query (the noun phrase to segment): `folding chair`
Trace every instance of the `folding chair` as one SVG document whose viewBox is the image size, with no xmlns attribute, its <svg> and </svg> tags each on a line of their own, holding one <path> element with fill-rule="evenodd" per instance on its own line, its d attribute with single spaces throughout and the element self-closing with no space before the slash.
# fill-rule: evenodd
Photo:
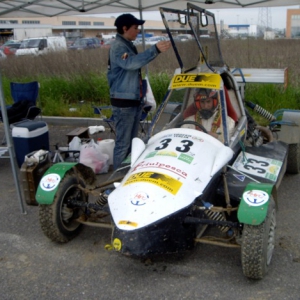
<svg viewBox="0 0 300 300">
<path fill-rule="evenodd" d="M 100 115 L 100 116 L 105 123 L 107 124 L 110 129 L 110 135 L 112 132 L 115 136 L 116 132 L 115 134 L 114 118 L 112 114 L 110 118 L 106 118 L 106 117 L 102 112 L 102 110 L 109 109 L 113 108 L 110 106 L 103 106 L 99 107 L 95 106 L 92 106 L 94 110 L 94 113 Z"/>
<path fill-rule="evenodd" d="M 102 110 L 105 110 L 113 108 L 110 106 L 103 106 L 99 107 L 93 106 L 94 112 L 95 114 L 99 114 L 103 121 L 108 125 L 110 129 L 110 133 L 112 133 L 115 135 L 116 135 L 114 122 L 114 118 L 113 113 L 110 118 L 106 118 L 106 117 L 102 112 Z M 144 106 L 141 117 L 140 122 L 140 129 L 139 136 L 146 136 L 148 129 L 148 125 L 149 121 L 148 119 L 149 113 L 151 109 L 151 106 Z"/>
<path fill-rule="evenodd" d="M 26 119 L 33 120 L 41 113 L 41 109 L 37 107 L 37 103 L 39 99 L 39 84 L 36 80 L 32 82 L 24 83 L 19 83 L 11 82 L 10 85 L 11 94 L 14 104 L 6 106 L 9 125 L 13 126 L 12 124 Z M 5 144 L 5 136 L 2 141 L 2 144 Z M 1 122 L 2 120 L 2 113 L 1 115 Z"/>
<path fill-rule="evenodd" d="M 148 133 L 149 125 L 149 121 L 150 121 L 148 117 L 149 117 L 149 113 L 152 107 L 147 105 L 143 107 L 142 113 L 140 121 L 140 135 L 144 136 L 145 135 Z"/>
<path fill-rule="evenodd" d="M 30 104 L 23 119 L 28 119 L 32 120 L 36 118 L 40 113 L 41 115 L 41 109 L 36 105 L 39 101 L 39 89 L 40 87 L 38 82 L 36 81 L 32 81 L 34 82 L 22 83 L 10 82 L 11 95 L 15 104 L 21 101 L 28 101 Z"/>
</svg>

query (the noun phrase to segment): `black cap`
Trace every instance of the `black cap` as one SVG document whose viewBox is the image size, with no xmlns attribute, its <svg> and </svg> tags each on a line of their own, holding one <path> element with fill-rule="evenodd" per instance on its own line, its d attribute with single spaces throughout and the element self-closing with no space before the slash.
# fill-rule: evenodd
<svg viewBox="0 0 300 300">
<path fill-rule="evenodd" d="M 116 18 L 114 25 L 118 28 L 123 28 L 121 27 L 125 26 L 128 28 L 132 26 L 133 25 L 143 25 L 145 22 L 145 20 L 141 20 L 136 18 L 131 14 L 123 14 Z"/>
</svg>

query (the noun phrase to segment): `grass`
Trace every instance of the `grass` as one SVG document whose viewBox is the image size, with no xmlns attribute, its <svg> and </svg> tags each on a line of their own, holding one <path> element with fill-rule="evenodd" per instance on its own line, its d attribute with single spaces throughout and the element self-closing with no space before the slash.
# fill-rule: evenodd
<svg viewBox="0 0 300 300">
<path fill-rule="evenodd" d="M 64 53 L 52 53 L 44 56 L 34 57 L 13 57 L 0 61 L 0 67 L 2 79 L 2 84 L 6 103 L 12 103 L 9 85 L 10 81 L 23 82 L 35 80 L 39 81 L 41 86 L 40 93 L 41 105 L 44 115 L 55 116 L 67 116 L 90 117 L 94 116 L 92 105 L 109 105 L 109 90 L 106 76 L 108 56 L 108 49 L 94 49 L 96 50 L 72 51 Z M 275 40 L 269 41 L 251 39 L 247 40 L 221 40 L 221 47 L 224 59 L 229 67 L 260 68 L 288 68 L 289 76 L 289 83 L 286 90 L 281 84 L 247 84 L 246 93 L 246 99 L 260 105 L 272 113 L 281 108 L 300 109 L 300 60 L 296 50 L 300 45 L 300 40 Z M 148 65 L 149 78 L 156 101 L 161 102 L 167 90 L 170 79 L 178 65 L 172 50 L 160 55 Z M 187 50 L 183 52 L 187 59 L 191 55 Z M 70 111 L 70 108 L 76 108 L 76 111 Z"/>
</svg>

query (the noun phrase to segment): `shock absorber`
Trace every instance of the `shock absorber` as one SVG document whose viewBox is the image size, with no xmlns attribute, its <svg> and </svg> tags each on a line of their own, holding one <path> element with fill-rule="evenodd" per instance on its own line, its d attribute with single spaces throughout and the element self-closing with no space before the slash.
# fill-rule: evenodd
<svg viewBox="0 0 300 300">
<path fill-rule="evenodd" d="M 95 202 L 97 205 L 102 206 L 102 207 L 108 203 L 108 196 L 111 192 L 111 190 L 107 189 L 109 190 L 106 190 L 102 193 L 99 194 L 98 198 Z"/>
<path fill-rule="evenodd" d="M 257 104 L 255 104 L 249 101 L 245 101 L 246 105 L 252 109 L 266 119 L 271 122 L 276 120 L 276 117 L 266 110 Z"/>
<path fill-rule="evenodd" d="M 207 215 L 209 219 L 217 221 L 226 221 L 226 219 L 223 215 L 223 214 L 218 212 L 214 212 L 210 210 L 205 210 L 205 214 Z M 218 226 L 218 228 L 222 231 L 220 232 L 226 233 L 230 228 L 226 226 Z"/>
</svg>

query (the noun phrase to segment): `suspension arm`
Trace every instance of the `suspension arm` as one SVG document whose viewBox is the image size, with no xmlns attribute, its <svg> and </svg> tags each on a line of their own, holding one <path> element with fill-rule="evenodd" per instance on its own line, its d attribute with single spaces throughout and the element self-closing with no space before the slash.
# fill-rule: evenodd
<svg viewBox="0 0 300 300">
<path fill-rule="evenodd" d="M 207 219 L 203 219 L 191 217 L 186 217 L 184 221 L 185 224 L 203 224 L 217 226 L 224 226 L 232 228 L 238 228 L 241 226 L 240 223 L 236 222 L 226 221 L 213 220 Z"/>
<path fill-rule="evenodd" d="M 86 202 L 75 200 L 77 199 L 69 199 L 67 205 L 71 208 L 76 208 L 80 207 L 82 208 L 91 209 L 95 211 L 102 211 L 109 212 L 108 208 L 103 208 L 102 204 L 101 206 L 97 204 L 93 203 Z"/>
</svg>

